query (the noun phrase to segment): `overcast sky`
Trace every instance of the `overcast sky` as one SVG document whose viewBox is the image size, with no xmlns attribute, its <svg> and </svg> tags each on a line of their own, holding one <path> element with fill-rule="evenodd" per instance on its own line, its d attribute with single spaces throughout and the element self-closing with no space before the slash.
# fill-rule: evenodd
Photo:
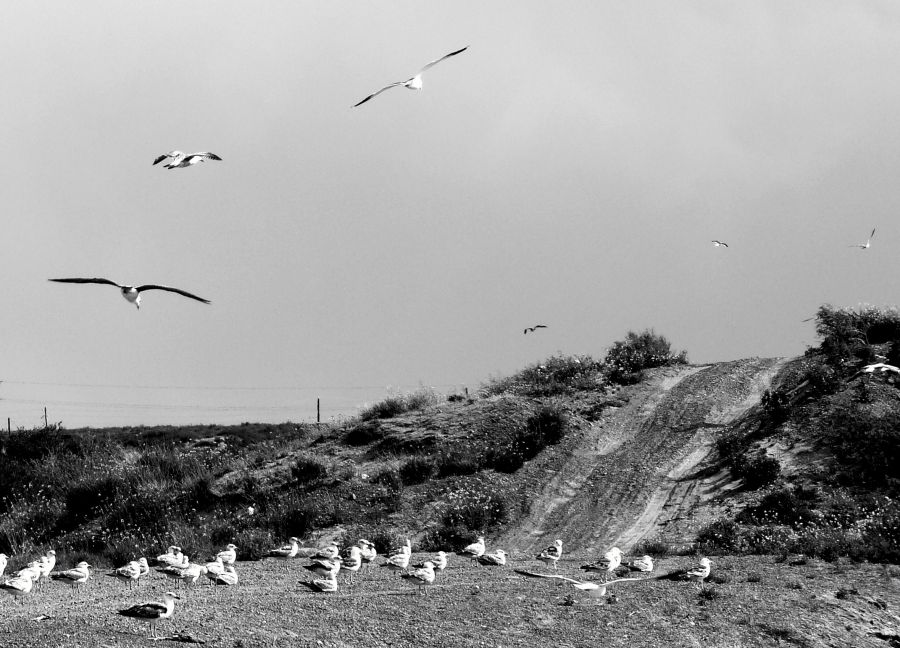
<svg viewBox="0 0 900 648">
<path fill-rule="evenodd" d="M 234 2 L 7 2 L 0 22 L 2 247 L 0 251 L 0 414 L 17 426 L 37 426 L 47 405 L 50 419 L 68 425 L 309 420 L 320 395 L 325 419 L 397 390 L 426 385 L 452 392 L 558 353 L 599 355 L 630 329 L 656 328 L 696 362 L 799 354 L 816 341 L 810 317 L 820 304 L 897 303 L 900 188 L 900 5 L 893 2 L 597 2 Z M 50 277 L 105 277 L 121 283 L 174 285 L 210 299 L 209 306 L 165 292 L 147 292 L 138 311 L 109 286 L 53 284 Z M 392 89 L 357 109 L 350 106 L 387 83 L 408 79 L 426 62 L 466 45 L 470 49 L 426 72 L 423 90 Z M 170 171 L 150 163 L 170 149 L 215 152 L 224 160 Z M 878 226 L 870 250 L 850 249 Z M 550 328 L 523 337 L 522 327 L 538 323 Z"/>
</svg>

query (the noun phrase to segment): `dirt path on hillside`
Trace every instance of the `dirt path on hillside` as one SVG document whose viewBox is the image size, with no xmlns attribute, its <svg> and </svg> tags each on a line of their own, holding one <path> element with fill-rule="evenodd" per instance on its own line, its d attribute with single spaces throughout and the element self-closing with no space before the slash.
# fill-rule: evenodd
<svg viewBox="0 0 900 648">
<path fill-rule="evenodd" d="M 569 551 L 599 551 L 615 544 L 627 552 L 635 544 L 654 533 L 664 525 L 688 515 L 693 508 L 734 486 L 727 472 L 708 474 L 717 430 L 736 420 L 757 402 L 784 361 L 780 359 L 750 359 L 707 366 L 670 368 L 657 374 L 650 382 L 630 389 L 628 404 L 620 408 L 612 408 L 580 435 L 563 443 L 551 477 L 534 496 L 530 511 L 520 524 L 497 540 L 516 554 L 541 550 L 559 536 Z M 535 465 L 534 470 L 549 470 Z"/>
</svg>

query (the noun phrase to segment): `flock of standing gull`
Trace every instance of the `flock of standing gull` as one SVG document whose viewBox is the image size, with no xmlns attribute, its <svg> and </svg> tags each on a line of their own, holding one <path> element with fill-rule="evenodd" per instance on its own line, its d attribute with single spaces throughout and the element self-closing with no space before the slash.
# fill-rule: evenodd
<svg viewBox="0 0 900 648">
<path fill-rule="evenodd" d="M 347 584 L 352 586 L 357 573 L 374 565 L 399 573 L 400 580 L 427 597 L 427 589 L 448 566 L 451 554 L 442 550 L 423 562 L 411 564 L 412 548 L 410 539 L 387 555 L 382 563 L 376 563 L 377 551 L 372 541 L 362 539 L 343 550 L 334 542 L 319 550 L 301 550 L 299 538 L 292 537 L 286 545 L 270 550 L 266 557 L 276 559 L 294 559 L 306 554 L 310 562 L 303 567 L 313 575 L 312 580 L 301 580 L 299 584 L 317 593 L 333 593 L 339 590 L 338 576 L 343 572 Z M 534 578 L 555 579 L 569 583 L 592 599 L 607 596 L 607 587 L 623 581 L 635 581 L 648 578 L 692 581 L 700 584 L 710 575 L 711 561 L 702 557 L 697 567 L 649 577 L 654 568 L 652 557 L 645 555 L 626 562 L 620 549 L 613 547 L 598 561 L 580 566 L 585 572 L 602 574 L 602 580 L 579 580 L 557 574 L 515 569 L 515 573 Z M 238 547 L 229 543 L 210 563 L 192 563 L 179 546 L 171 546 L 155 559 L 155 572 L 175 582 L 175 588 L 195 586 L 205 577 L 216 587 L 233 587 L 238 585 L 239 577 L 235 567 Z M 70 585 L 73 591 L 92 578 L 91 565 L 83 560 L 70 570 L 56 571 L 56 552 L 50 549 L 46 554 L 31 562 L 14 574 L 6 577 L 0 587 L 22 605 L 24 597 L 44 588 L 48 580 Z M 146 602 L 116 611 L 120 615 L 148 622 L 150 638 L 158 638 L 156 624 L 173 616 L 179 595 L 173 591 L 166 591 L 160 601 Z M 501 548 L 487 553 L 484 536 L 457 553 L 487 567 L 508 567 L 509 554 Z M 105 574 L 126 584 L 131 589 L 152 577 L 147 558 L 142 557 Z M 535 556 L 537 560 L 555 569 L 563 553 L 563 540 L 556 540 L 554 544 Z M 643 578 L 610 578 L 624 572 L 643 573 Z M 0 552 L 0 577 L 5 572 L 8 557 Z"/>
</svg>

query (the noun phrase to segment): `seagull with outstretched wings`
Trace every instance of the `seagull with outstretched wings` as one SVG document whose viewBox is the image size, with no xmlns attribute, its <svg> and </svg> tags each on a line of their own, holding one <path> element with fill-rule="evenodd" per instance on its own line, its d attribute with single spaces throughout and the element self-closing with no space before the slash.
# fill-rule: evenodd
<svg viewBox="0 0 900 648">
<path fill-rule="evenodd" d="M 534 332 L 538 329 L 548 328 L 547 326 L 542 324 L 539 324 L 534 326 L 525 328 L 523 334 L 527 334 L 530 332 Z"/>
<path fill-rule="evenodd" d="M 140 308 L 141 292 L 152 290 L 162 290 L 179 294 L 186 297 L 208 304 L 210 301 L 180 289 L 172 287 L 152 284 L 148 284 L 139 286 L 121 285 L 104 278 L 55 278 L 48 281 L 64 283 L 74 283 L 83 284 L 87 283 L 112 285 L 120 289 L 123 297 L 128 301 L 135 304 L 138 309 Z"/>
<path fill-rule="evenodd" d="M 428 63 L 416 73 L 416 75 L 405 81 L 400 81 L 392 83 L 371 94 L 360 101 L 353 106 L 355 108 L 367 102 L 387 90 L 399 86 L 403 86 L 409 89 L 416 90 L 422 89 L 422 74 L 435 65 L 446 59 L 466 51 L 467 47 L 454 51 Z"/>
<path fill-rule="evenodd" d="M 871 244 L 871 240 L 874 236 L 876 229 L 874 227 L 867 241 L 863 244 L 855 244 L 847 246 L 849 247 L 855 247 L 863 249 L 868 249 Z"/>
<path fill-rule="evenodd" d="M 191 154 L 187 154 L 178 150 L 174 150 L 159 156 L 153 161 L 153 166 L 168 158 L 170 160 L 162 166 L 169 169 L 187 167 L 209 160 L 221 161 L 223 159 L 216 154 L 209 152 L 200 152 Z"/>
</svg>

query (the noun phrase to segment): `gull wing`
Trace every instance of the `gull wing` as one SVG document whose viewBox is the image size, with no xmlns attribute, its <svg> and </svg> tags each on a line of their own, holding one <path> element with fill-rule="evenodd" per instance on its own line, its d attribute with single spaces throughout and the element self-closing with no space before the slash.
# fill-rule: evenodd
<svg viewBox="0 0 900 648">
<path fill-rule="evenodd" d="M 468 46 L 464 47 L 464 48 L 454 51 L 426 64 L 424 67 L 419 70 L 418 74 L 422 73 L 429 69 L 438 63 L 450 57 L 454 56 L 467 50 Z"/>
<path fill-rule="evenodd" d="M 383 92 L 391 88 L 399 86 L 404 85 L 405 82 L 395 82 L 390 84 L 371 94 L 353 106 L 353 107 L 357 107 L 368 101 L 372 99 Z"/>
<path fill-rule="evenodd" d="M 151 602 L 149 603 L 139 604 L 125 610 L 118 611 L 120 615 L 146 619 L 157 619 L 166 613 L 167 608 L 163 603 Z"/>
<path fill-rule="evenodd" d="M 163 154 L 159 156 L 154 160 L 153 165 L 155 165 L 162 161 L 171 156 L 168 154 Z"/>
<path fill-rule="evenodd" d="M 514 569 L 514 572 L 528 577 L 537 578 L 555 579 L 569 582 L 574 584 L 582 582 L 571 578 L 559 575 L 544 574 L 520 569 Z"/>
<path fill-rule="evenodd" d="M 197 152 L 199 153 L 194 153 L 187 156 L 187 159 L 197 157 L 202 157 L 208 159 L 221 161 L 222 158 L 215 154 L 210 152 Z"/>
<path fill-rule="evenodd" d="M 86 283 L 105 284 L 114 286 L 121 288 L 122 286 L 110 280 L 103 278 L 55 278 L 48 281 L 66 283 L 77 283 L 82 284 Z"/>
<path fill-rule="evenodd" d="M 209 304 L 210 301 L 180 289 L 166 286 L 149 284 L 136 287 L 136 289 L 140 292 L 151 290 L 162 290 L 176 293 L 189 298 L 205 303 Z"/>
</svg>

